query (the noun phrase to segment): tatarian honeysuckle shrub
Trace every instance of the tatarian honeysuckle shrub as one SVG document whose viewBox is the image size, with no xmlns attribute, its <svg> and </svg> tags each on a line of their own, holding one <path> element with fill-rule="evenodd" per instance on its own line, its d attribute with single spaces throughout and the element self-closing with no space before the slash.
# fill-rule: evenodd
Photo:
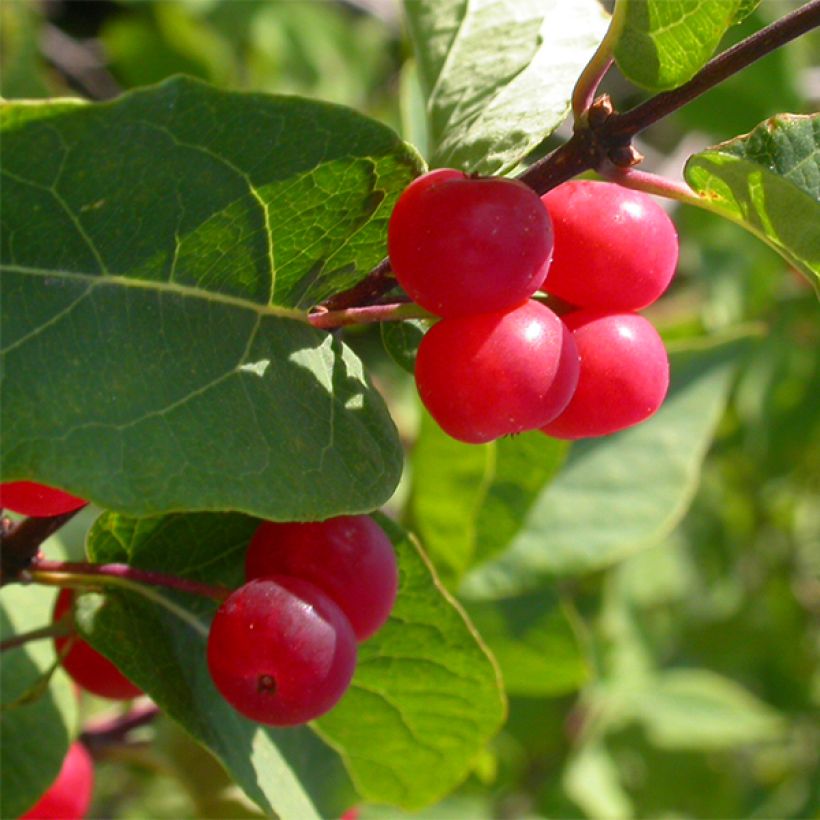
<svg viewBox="0 0 820 820">
<path fill-rule="evenodd" d="M 753 0 L 616 0 L 610 16 L 596 0 L 530 2 L 406 0 L 403 17 L 414 55 L 401 79 L 402 106 L 417 145 L 354 108 L 302 97 L 232 89 L 180 75 L 96 103 L 76 97 L 1 102 L 2 401 L 0 407 L 2 505 L 18 515 L 2 519 L 2 736 L 0 770 L 3 816 L 22 816 L 50 789 L 81 729 L 71 659 L 80 645 L 146 696 L 106 723 L 86 723 L 81 738 L 97 757 L 161 716 L 215 756 L 252 809 L 283 818 L 333 817 L 365 803 L 414 812 L 448 798 L 466 781 L 486 787 L 481 812 L 495 812 L 487 785 L 508 760 L 495 741 L 508 715 L 508 700 L 583 693 L 562 724 L 577 742 L 564 775 L 566 797 L 589 816 L 631 811 L 605 747 L 608 727 L 639 724 L 662 746 L 724 748 L 784 736 L 781 717 L 738 683 L 702 668 L 651 671 L 632 654 L 634 693 L 610 684 L 596 664 L 579 589 L 601 569 L 619 567 L 664 542 L 688 510 L 735 382 L 765 329 L 759 325 L 667 329 L 662 310 L 675 296 L 678 231 L 659 203 L 738 225 L 816 288 L 820 277 L 820 122 L 816 114 L 778 113 L 780 101 L 766 99 L 768 120 L 688 156 L 679 180 L 643 170 L 635 136 L 820 23 L 820 0 L 811 0 L 713 58 L 725 34 L 753 20 Z M 270 546 L 291 552 L 245 577 L 248 546 L 273 531 L 298 533 Z M 611 71 L 641 90 L 644 101 L 625 111 L 598 86 Z M 73 561 L 40 546 L 64 525 L 84 539 L 85 560 Z M 247 646 L 284 660 L 295 698 Z M 716 723 L 694 715 L 688 731 L 676 709 L 700 702 Z M 302 528 L 321 530 L 333 543 L 309 554 Z M 370 356 L 361 330 L 378 325 L 384 355 Z M 414 372 L 425 411 L 398 398 Z M 610 599 L 611 631 L 638 629 Z M 74 591 L 53 617 L 53 586 Z M 370 565 L 361 544 L 376 538 L 382 557 Z M 331 668 L 309 708 L 299 700 Z M 661 333 L 639 311 L 658 298 L 651 314 Z"/>
</svg>

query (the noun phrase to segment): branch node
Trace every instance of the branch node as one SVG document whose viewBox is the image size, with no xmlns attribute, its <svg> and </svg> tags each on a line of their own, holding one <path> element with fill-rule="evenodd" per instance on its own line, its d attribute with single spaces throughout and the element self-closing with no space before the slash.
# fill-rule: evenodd
<svg viewBox="0 0 820 820">
<path fill-rule="evenodd" d="M 618 168 L 628 168 L 633 167 L 639 164 L 643 161 L 644 157 L 630 142 L 629 144 L 617 145 L 609 149 L 607 156 L 610 162 Z"/>
<path fill-rule="evenodd" d="M 590 107 L 587 113 L 587 120 L 590 128 L 595 129 L 603 125 L 615 111 L 611 98 L 608 94 L 604 94 L 597 98 Z"/>
</svg>

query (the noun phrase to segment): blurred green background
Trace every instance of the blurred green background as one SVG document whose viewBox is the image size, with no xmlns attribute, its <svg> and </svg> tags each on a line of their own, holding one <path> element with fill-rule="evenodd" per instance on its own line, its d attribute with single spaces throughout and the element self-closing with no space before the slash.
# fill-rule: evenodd
<svg viewBox="0 0 820 820">
<path fill-rule="evenodd" d="M 809 286 L 774 253 L 734 225 L 694 209 L 678 208 L 673 214 L 681 236 L 680 272 L 669 294 L 649 313 L 669 341 L 711 335 L 753 324 L 759 332 L 705 463 L 696 499 L 680 526 L 663 542 L 605 571 L 561 582 L 556 589 L 588 657 L 587 681 L 583 688 L 554 698 L 513 698 L 507 725 L 458 793 L 423 817 L 820 818 L 820 675 L 818 669 L 820 598 L 820 335 L 816 299 Z M 397 1 L 278 2 L 274 0 L 6 1 L 0 7 L 3 96 L 9 98 L 75 95 L 101 100 L 181 71 L 226 88 L 304 95 L 351 106 L 391 125 L 424 152 L 425 128 L 408 63 L 411 56 Z M 101 751 L 94 817 L 156 818 L 256 816 L 208 755 L 162 719 L 136 736 L 139 744 Z M 678 177 L 688 153 L 744 132 L 773 113 L 816 111 L 820 84 L 808 37 L 769 56 L 647 132 L 640 143 L 648 169 Z M 419 419 L 409 375 L 388 363 L 375 329 L 350 333 L 350 340 L 371 366 L 409 444 Z M 794 6 L 781 0 L 764 0 L 757 12 L 727 35 L 728 45 Z M 61 533 L 61 548 L 77 555 L 90 512 Z M 624 109 L 643 97 L 613 76 L 603 86 Z M 361 818 L 397 816 L 396 811 L 363 808 Z M 85 704 L 89 715 L 111 708 L 91 700 Z M 545 142 L 539 154 L 558 143 L 556 136 Z"/>
</svg>

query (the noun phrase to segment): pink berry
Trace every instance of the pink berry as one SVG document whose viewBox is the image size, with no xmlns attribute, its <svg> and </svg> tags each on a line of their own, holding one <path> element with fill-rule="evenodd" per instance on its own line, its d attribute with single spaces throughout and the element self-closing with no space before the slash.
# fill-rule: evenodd
<svg viewBox="0 0 820 820">
<path fill-rule="evenodd" d="M 34 482 L 19 481 L 0 484 L 0 508 L 4 508 L 23 515 L 37 517 L 45 517 L 58 515 L 78 509 L 88 503 L 83 499 L 76 497 L 58 489 Z"/>
<path fill-rule="evenodd" d="M 217 610 L 208 636 L 207 662 L 215 687 L 238 712 L 255 721 L 274 726 L 288 726 L 304 723 L 325 713 L 335 705 L 349 686 L 356 665 L 356 638 L 348 621 L 337 605 L 316 586 L 302 579 L 279 575 L 251 580 L 228 597 Z"/>
<path fill-rule="evenodd" d="M 555 438 L 574 439 L 606 435 L 637 424 L 653 415 L 662 404 L 667 392 L 669 380 L 669 362 L 663 342 L 650 322 L 640 315 L 629 313 L 612 314 L 590 311 L 580 311 L 564 315 L 564 321 L 572 331 L 581 358 L 580 375 L 575 393 L 565 410 L 555 419 L 540 429 Z"/>
<path fill-rule="evenodd" d="M 510 309 L 526 300 L 543 284 L 552 253 L 552 232 L 549 215 L 536 193 L 519 181 L 502 178 L 473 178 L 453 169 L 439 169 L 414 181 L 399 198 L 388 225 L 388 249 L 392 268 L 399 282 L 413 300 L 437 316 L 452 317 Z"/>
<path fill-rule="evenodd" d="M 287 575 L 304 579 L 316 585 L 338 605 L 350 622 L 359 642 L 371 636 L 386 622 L 396 597 L 398 578 L 396 559 L 392 544 L 382 529 L 367 515 L 335 517 L 322 522 L 302 523 L 283 523 L 265 522 L 257 529 L 249 545 L 245 566 L 246 580 L 273 575 Z"/>
<path fill-rule="evenodd" d="M 111 699 L 126 700 L 140 696 L 143 692 L 123 675 L 113 663 L 90 646 L 87 642 L 76 636 L 54 638 L 55 648 L 58 654 L 63 656 L 61 662 L 66 672 L 81 688 L 97 696 Z M 74 591 L 68 588 L 63 588 L 57 597 L 53 613 L 53 621 L 57 621 L 73 607 Z M 61 654 L 67 649 L 66 654 Z"/>
<path fill-rule="evenodd" d="M 646 194 L 611 183 L 587 180 L 565 182 L 541 197 L 552 217 L 554 233 L 554 257 L 543 289 L 578 307 L 615 312 L 640 310 L 653 302 L 666 290 L 674 273 L 678 257 L 678 239 L 674 225 L 661 206 Z"/>
<path fill-rule="evenodd" d="M 88 810 L 92 797 L 94 778 L 93 762 L 90 755 L 82 743 L 75 741 L 70 746 L 61 768 L 55 780 L 34 806 L 21 816 L 20 820 L 81 820 Z"/>
<path fill-rule="evenodd" d="M 421 400 L 442 429 L 452 437 L 470 443 L 488 442 L 505 435 L 539 428 L 561 412 L 572 396 L 578 376 L 578 357 L 572 335 L 553 312 L 538 302 L 530 301 L 513 310 L 440 320 L 422 339 L 416 361 L 415 378 Z"/>
</svg>

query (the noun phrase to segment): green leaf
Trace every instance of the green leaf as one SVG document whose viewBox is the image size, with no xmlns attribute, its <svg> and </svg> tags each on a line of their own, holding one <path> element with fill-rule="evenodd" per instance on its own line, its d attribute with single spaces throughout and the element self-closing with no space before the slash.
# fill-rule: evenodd
<svg viewBox="0 0 820 820">
<path fill-rule="evenodd" d="M 503 550 L 519 529 L 527 511 L 558 470 L 568 449 L 566 444 L 542 435 L 525 435 L 505 438 L 486 445 L 470 445 L 454 440 L 443 432 L 427 413 L 423 413 L 419 434 L 412 453 L 413 482 L 410 503 L 410 515 L 414 527 L 443 578 L 450 586 L 458 581 L 469 568 L 479 561 L 487 560 Z"/>
<path fill-rule="evenodd" d="M 304 519 L 372 509 L 390 496 L 401 472 L 401 453 L 394 426 L 356 357 L 344 346 L 304 323 L 303 308 L 360 279 L 384 254 L 385 224 L 396 196 L 420 169 L 419 159 L 387 128 L 344 108 L 300 99 L 220 91 L 181 77 L 99 106 L 70 101 L 3 105 L 2 173 L 3 471 L 5 479 L 28 478 L 63 487 L 107 507 L 140 515 L 183 509 L 235 509 L 275 519 Z"/>
<path fill-rule="evenodd" d="M 685 168 L 685 176 L 689 184 L 708 201 L 707 207 L 739 224 L 766 242 L 812 281 L 816 288 L 820 285 L 820 114 L 801 115 L 780 114 L 761 123 L 747 135 L 722 143 L 690 157 Z"/>
<path fill-rule="evenodd" d="M 359 792 L 369 800 L 419 808 L 443 796 L 467 775 L 472 761 L 503 720 L 504 705 L 495 667 L 463 614 L 431 580 L 429 568 L 415 545 L 396 526 L 379 519 L 397 546 L 400 576 L 399 596 L 389 623 L 362 647 L 352 687 L 337 707 L 317 723 L 322 736 L 342 755 Z M 339 777 L 327 775 L 340 758 L 327 755 L 303 729 L 276 730 L 262 727 L 242 718 L 221 698 L 210 680 L 205 660 L 205 635 L 214 604 L 162 590 L 163 599 L 183 607 L 186 620 L 132 593 L 110 592 L 105 606 L 88 613 L 82 623 L 87 640 L 111 658 L 169 714 L 218 757 L 247 794 L 262 807 L 288 817 L 314 816 L 309 798 L 324 817 L 344 810 L 327 791 Z M 89 538 L 89 550 L 94 561 L 121 561 L 207 582 L 238 586 L 242 581 L 244 551 L 259 520 L 237 515 L 197 514 L 134 519 L 108 513 L 97 521 Z"/>
<path fill-rule="evenodd" d="M 613 21 L 613 30 L 615 34 L 614 55 L 619 68 L 630 81 L 651 91 L 661 91 L 675 88 L 690 79 L 711 57 L 727 29 L 751 10 L 743 0 L 618 0 Z"/>
<path fill-rule="evenodd" d="M 588 677 L 588 667 L 569 620 L 561 607 L 558 597 L 551 590 L 499 601 L 467 602 L 465 609 L 499 664 L 507 693 L 512 696 L 549 697 L 575 691 Z"/>
<path fill-rule="evenodd" d="M 417 351 L 428 325 L 424 320 L 412 319 L 398 322 L 382 322 L 380 326 L 381 338 L 386 351 L 395 362 L 407 372 L 414 374 Z"/>
<path fill-rule="evenodd" d="M 673 669 L 661 673 L 653 683 L 635 697 L 633 707 L 635 716 L 643 725 L 652 744 L 664 749 L 716 750 L 776 739 L 783 734 L 785 726 L 781 716 L 732 680 L 704 669 Z"/>
<path fill-rule="evenodd" d="M 317 721 L 321 733 L 344 757 L 358 791 L 366 801 L 391 803 L 405 809 L 418 809 L 442 799 L 466 777 L 489 739 L 498 731 L 505 716 L 503 689 L 494 663 L 468 619 L 453 599 L 438 585 L 431 566 L 412 538 L 395 524 L 380 516 L 379 521 L 394 542 L 399 556 L 400 582 L 398 599 L 387 625 L 374 637 L 360 646 L 358 667 L 351 688 L 338 707 Z"/>
<path fill-rule="evenodd" d="M 33 806 L 57 776 L 70 743 L 75 735 L 77 720 L 77 700 L 71 683 L 59 668 L 46 683 L 46 676 L 55 659 L 52 641 L 34 641 L 3 652 L 0 667 L 0 691 L 2 698 L 0 717 L 0 795 L 3 817 L 18 817 Z M 54 594 L 49 588 L 8 585 L 0 593 L 0 639 L 6 640 L 26 632 L 46 626 L 50 623 Z"/>
<path fill-rule="evenodd" d="M 602 742 L 595 740 L 584 745 L 569 761 L 563 777 L 563 784 L 568 796 L 583 809 L 588 817 L 603 818 L 610 820 L 625 820 L 634 816 L 632 803 L 628 794 L 621 782 L 618 767 Z"/>
<path fill-rule="evenodd" d="M 605 33 L 608 17 L 597 0 L 573 0 L 572 4 L 554 0 L 518 0 L 514 5 L 500 0 L 481 0 L 469 3 L 462 0 L 407 0 L 405 7 L 423 91 L 426 97 L 432 147 L 431 166 L 450 166 L 484 174 L 498 173 L 514 166 L 559 125 L 567 113 L 574 83 Z"/>
<path fill-rule="evenodd" d="M 473 569 L 464 580 L 460 591 L 469 598 L 506 597 L 542 587 L 551 576 L 588 572 L 609 565 L 659 541 L 671 530 L 687 509 L 697 485 L 701 464 L 722 412 L 743 341 L 736 341 L 672 356 L 672 385 L 662 409 L 649 421 L 612 436 L 575 443 L 563 470 L 540 494 L 501 557 Z"/>
</svg>

